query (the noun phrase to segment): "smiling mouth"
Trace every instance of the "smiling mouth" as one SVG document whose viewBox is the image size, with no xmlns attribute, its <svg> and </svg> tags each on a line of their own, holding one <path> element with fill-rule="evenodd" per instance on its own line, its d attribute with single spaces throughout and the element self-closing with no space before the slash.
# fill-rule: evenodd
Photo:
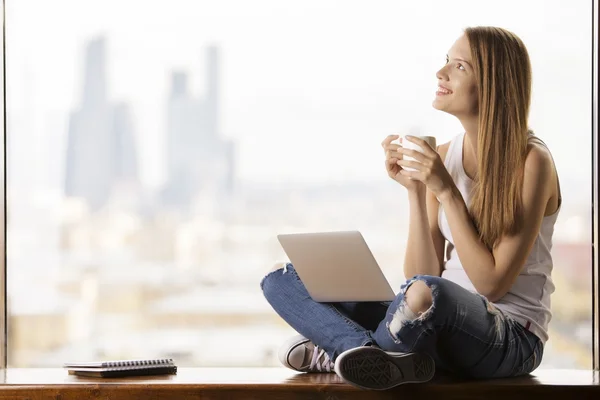
<svg viewBox="0 0 600 400">
<path fill-rule="evenodd" d="M 436 93 L 436 95 L 440 96 L 452 94 L 452 91 L 449 90 L 442 87 L 438 87 Z"/>
</svg>

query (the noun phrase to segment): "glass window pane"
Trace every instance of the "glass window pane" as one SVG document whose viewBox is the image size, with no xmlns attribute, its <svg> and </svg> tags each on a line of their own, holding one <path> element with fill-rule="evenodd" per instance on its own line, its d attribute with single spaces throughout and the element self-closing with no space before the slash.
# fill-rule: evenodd
<svg viewBox="0 0 600 400">
<path fill-rule="evenodd" d="M 461 0 L 446 8 L 432 2 L 364 1 L 173 1 L 101 0 L 20 0 L 7 3 L 8 215 L 9 367 L 60 366 L 65 360 L 174 357 L 180 366 L 277 366 L 277 345 L 294 333 L 272 310 L 259 291 L 259 281 L 276 260 L 286 260 L 275 235 L 284 232 L 360 230 L 394 288 L 400 287 L 408 227 L 406 191 L 386 177 L 380 143 L 387 134 L 417 132 L 434 136 L 443 144 L 462 131 L 459 121 L 430 107 L 437 83 L 435 72 L 444 64 L 447 51 L 465 26 L 498 25 L 519 34 L 528 48 L 533 66 L 533 95 L 529 126 L 549 145 L 557 164 L 564 201 L 554 234 L 553 318 L 542 368 L 591 367 L 591 159 L 589 149 L 591 145 L 591 5 L 587 2 L 535 0 L 495 3 Z M 221 349 L 242 343 L 229 352 Z"/>
</svg>

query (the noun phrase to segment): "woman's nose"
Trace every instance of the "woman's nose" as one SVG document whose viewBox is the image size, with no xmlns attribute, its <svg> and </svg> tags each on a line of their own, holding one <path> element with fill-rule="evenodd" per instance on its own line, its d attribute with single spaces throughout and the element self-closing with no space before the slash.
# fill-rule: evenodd
<svg viewBox="0 0 600 400">
<path fill-rule="evenodd" d="M 445 71 L 445 67 L 442 67 L 441 69 L 436 72 L 436 76 L 438 80 L 448 80 L 448 77 L 446 72 Z"/>
</svg>

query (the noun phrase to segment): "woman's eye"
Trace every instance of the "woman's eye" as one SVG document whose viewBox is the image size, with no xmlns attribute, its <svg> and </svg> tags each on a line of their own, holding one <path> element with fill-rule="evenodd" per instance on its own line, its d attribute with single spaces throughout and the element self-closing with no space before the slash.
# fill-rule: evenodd
<svg viewBox="0 0 600 400">
<path fill-rule="evenodd" d="M 465 69 L 463 65 L 459 63 L 458 65 L 457 63 L 457 68 L 462 70 L 466 70 Z"/>
</svg>

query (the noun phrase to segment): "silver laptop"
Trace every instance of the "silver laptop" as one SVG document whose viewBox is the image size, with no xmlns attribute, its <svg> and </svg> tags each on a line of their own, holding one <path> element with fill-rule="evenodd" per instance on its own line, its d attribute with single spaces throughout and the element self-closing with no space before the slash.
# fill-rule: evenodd
<svg viewBox="0 0 600 400">
<path fill-rule="evenodd" d="M 278 239 L 311 297 L 318 302 L 371 301 L 391 301 L 395 298 L 395 294 L 376 261 L 360 232 L 356 231 L 341 231 L 337 232 L 300 233 L 292 234 L 278 234 Z"/>
</svg>

